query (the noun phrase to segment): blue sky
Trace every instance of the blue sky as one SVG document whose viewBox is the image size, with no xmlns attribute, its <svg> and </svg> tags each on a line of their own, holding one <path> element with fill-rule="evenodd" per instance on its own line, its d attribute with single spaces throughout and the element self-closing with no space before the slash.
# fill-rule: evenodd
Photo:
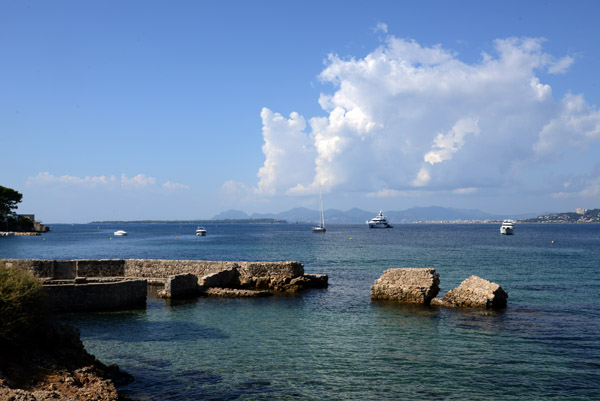
<svg viewBox="0 0 600 401">
<path fill-rule="evenodd" d="M 593 1 L 461 2 L 433 1 L 313 1 L 293 2 L 271 1 L 149 1 L 105 2 L 0 0 L 0 184 L 20 191 L 25 196 L 17 212 L 34 214 L 46 223 L 122 219 L 204 219 L 231 208 L 248 212 L 277 212 L 300 206 L 317 209 L 319 186 L 323 189 L 325 208 L 391 210 L 433 205 L 478 209 L 495 213 L 526 213 L 600 207 L 600 51 L 598 47 L 600 3 Z"/>
</svg>

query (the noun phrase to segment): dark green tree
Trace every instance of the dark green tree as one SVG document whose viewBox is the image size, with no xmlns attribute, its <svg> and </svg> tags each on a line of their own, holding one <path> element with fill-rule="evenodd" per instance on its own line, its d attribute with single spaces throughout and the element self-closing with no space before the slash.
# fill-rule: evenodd
<svg viewBox="0 0 600 401">
<path fill-rule="evenodd" d="M 5 218 L 13 213 L 13 209 L 16 209 L 18 203 L 20 203 L 22 199 L 22 194 L 10 188 L 0 186 L 0 218 Z"/>
</svg>

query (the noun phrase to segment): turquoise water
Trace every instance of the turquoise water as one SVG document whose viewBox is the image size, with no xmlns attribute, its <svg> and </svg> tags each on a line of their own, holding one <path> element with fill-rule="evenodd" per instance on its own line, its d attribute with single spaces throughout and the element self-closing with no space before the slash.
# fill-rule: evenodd
<svg viewBox="0 0 600 401">
<path fill-rule="evenodd" d="M 501 236 L 497 225 L 478 224 L 450 225 L 396 225 L 392 230 L 370 230 L 364 226 L 330 226 L 325 234 L 313 234 L 308 225 L 229 225 L 207 226 L 207 237 L 195 237 L 193 225 L 126 225 L 122 226 L 56 225 L 45 236 L 0 238 L 0 258 L 149 258 L 227 260 L 299 260 L 307 272 L 328 274 L 330 286 L 324 290 L 313 290 L 298 296 L 277 296 L 261 299 L 201 299 L 170 303 L 150 297 L 146 310 L 68 315 L 63 318 L 80 328 L 85 347 L 106 364 L 115 363 L 135 376 L 135 382 L 120 389 L 129 396 L 150 400 L 342 399 L 347 400 L 409 399 L 598 399 L 600 380 L 600 225 L 517 225 L 515 236 Z M 441 309 L 369 301 L 370 284 L 390 267 L 435 267 L 440 274 L 442 294 L 473 273 L 498 283 L 509 292 L 508 308 L 502 312 Z M 122 228 L 130 232 L 128 237 L 112 237 L 112 231 Z"/>
</svg>

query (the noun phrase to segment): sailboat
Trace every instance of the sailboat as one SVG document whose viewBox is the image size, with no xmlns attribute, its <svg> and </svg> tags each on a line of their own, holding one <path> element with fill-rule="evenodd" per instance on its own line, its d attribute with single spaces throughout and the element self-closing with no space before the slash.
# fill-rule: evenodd
<svg viewBox="0 0 600 401">
<path fill-rule="evenodd" d="M 322 233 L 326 232 L 326 230 L 324 222 L 324 215 L 323 208 L 322 193 L 321 186 L 320 188 L 320 224 L 312 227 L 312 231 Z"/>
</svg>

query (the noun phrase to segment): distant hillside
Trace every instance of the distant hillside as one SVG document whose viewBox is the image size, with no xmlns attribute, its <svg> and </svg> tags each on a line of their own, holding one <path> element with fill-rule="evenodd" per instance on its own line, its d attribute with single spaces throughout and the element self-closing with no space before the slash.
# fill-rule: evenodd
<svg viewBox="0 0 600 401">
<path fill-rule="evenodd" d="M 600 209 L 594 209 L 592 210 L 583 210 L 576 212 L 555 213 L 543 215 L 533 218 L 521 220 L 522 222 L 531 223 L 600 223 Z"/>
<path fill-rule="evenodd" d="M 459 221 L 474 221 L 501 220 L 506 218 L 519 219 L 537 216 L 534 214 L 513 216 L 490 214 L 477 209 L 460 209 L 433 206 L 429 207 L 416 207 L 402 211 L 383 211 L 387 218 L 392 223 L 436 222 Z M 314 223 L 318 221 L 320 214 L 318 210 L 312 210 L 305 208 L 295 208 L 281 213 L 254 213 L 250 216 L 243 212 L 232 210 L 218 214 L 214 218 L 224 219 L 237 218 L 244 216 L 254 219 L 279 219 L 291 222 Z M 361 224 L 377 215 L 378 211 L 367 211 L 356 208 L 345 211 L 334 209 L 328 209 L 324 211 L 326 224 Z"/>
<path fill-rule="evenodd" d="M 230 219 L 227 218 L 223 219 L 197 220 L 146 220 L 124 221 L 93 221 L 86 224 L 161 224 L 194 224 L 198 225 L 215 224 L 226 224 L 230 223 L 241 224 L 287 224 L 287 221 L 280 219 L 274 219 L 270 218 L 258 219 L 247 218 L 239 219 Z"/>
<path fill-rule="evenodd" d="M 250 217 L 249 215 L 242 211 L 231 209 L 224 212 L 220 213 L 212 218 L 212 220 L 243 219 L 249 219 Z"/>
</svg>

